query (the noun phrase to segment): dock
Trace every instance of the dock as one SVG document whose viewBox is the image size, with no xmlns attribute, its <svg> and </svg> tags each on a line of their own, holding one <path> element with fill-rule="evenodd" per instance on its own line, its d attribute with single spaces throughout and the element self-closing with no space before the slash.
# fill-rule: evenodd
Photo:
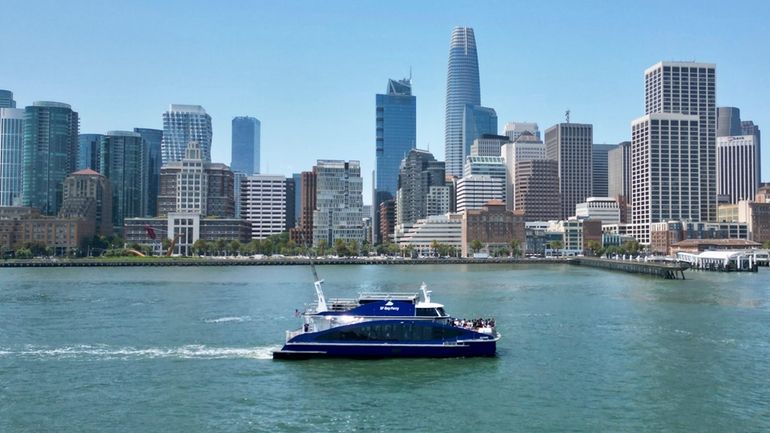
<svg viewBox="0 0 770 433">
<path fill-rule="evenodd" d="M 656 276 L 666 279 L 675 280 L 685 280 L 684 271 L 689 269 L 689 265 L 681 263 L 671 263 L 649 262 L 630 260 L 623 260 L 605 259 L 594 257 L 579 257 L 568 260 L 571 264 L 605 269 L 630 273 L 645 274 Z"/>
</svg>

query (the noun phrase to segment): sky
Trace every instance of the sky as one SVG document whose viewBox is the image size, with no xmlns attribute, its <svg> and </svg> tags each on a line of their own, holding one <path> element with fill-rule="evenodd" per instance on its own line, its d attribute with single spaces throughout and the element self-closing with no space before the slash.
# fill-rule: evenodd
<svg viewBox="0 0 770 433">
<path fill-rule="evenodd" d="M 570 109 L 572 122 L 594 124 L 594 143 L 616 143 L 630 139 L 630 121 L 644 114 L 644 69 L 662 60 L 700 61 L 717 64 L 717 105 L 740 107 L 742 120 L 753 120 L 762 129 L 770 132 L 770 1 L 520 1 L 195 1 L 96 1 L 4 0 L 0 2 L 0 88 L 13 91 L 19 108 L 39 100 L 67 102 L 80 114 L 82 134 L 143 127 L 162 129 L 162 114 L 170 104 L 201 104 L 212 117 L 213 131 L 212 160 L 230 164 L 231 118 L 246 115 L 259 118 L 262 124 L 261 172 L 285 175 L 311 169 L 317 159 L 361 160 L 366 202 L 370 202 L 371 173 L 375 166 L 375 94 L 385 92 L 388 79 L 412 76 L 417 105 L 417 147 L 430 150 L 439 159 L 444 159 L 444 110 L 449 40 L 453 26 L 473 26 L 478 48 L 482 105 L 496 108 L 500 132 L 508 121 L 535 121 L 542 130 L 564 120 L 564 111 Z M 762 151 L 763 181 L 770 180 L 769 134 Z"/>
</svg>

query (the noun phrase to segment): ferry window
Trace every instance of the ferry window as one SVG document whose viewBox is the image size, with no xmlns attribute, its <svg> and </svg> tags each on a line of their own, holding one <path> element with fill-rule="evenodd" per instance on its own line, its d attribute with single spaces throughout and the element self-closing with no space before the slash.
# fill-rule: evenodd
<svg viewBox="0 0 770 433">
<path fill-rule="evenodd" d="M 435 309 L 431 308 L 419 308 L 415 311 L 417 311 L 417 316 L 431 316 L 429 317 L 437 316 L 437 313 Z"/>
<path fill-rule="evenodd" d="M 438 315 L 441 316 L 446 316 L 446 314 L 444 308 L 437 308 Z"/>
</svg>

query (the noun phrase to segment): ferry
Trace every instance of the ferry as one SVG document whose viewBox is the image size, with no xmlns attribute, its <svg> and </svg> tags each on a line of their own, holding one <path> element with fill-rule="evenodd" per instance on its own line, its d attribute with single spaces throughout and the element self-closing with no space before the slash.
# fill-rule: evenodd
<svg viewBox="0 0 770 433">
<path fill-rule="evenodd" d="M 304 323 L 300 329 L 286 332 L 286 342 L 281 350 L 273 352 L 273 359 L 345 358 L 454 357 L 491 357 L 496 355 L 496 343 L 500 338 L 493 319 L 460 320 L 448 316 L 443 305 L 431 301 L 431 294 L 424 282 L 418 293 L 361 293 L 357 299 L 326 299 L 322 289 L 323 280 L 319 280 L 313 266 L 317 302 L 306 310 L 302 315 Z"/>
</svg>

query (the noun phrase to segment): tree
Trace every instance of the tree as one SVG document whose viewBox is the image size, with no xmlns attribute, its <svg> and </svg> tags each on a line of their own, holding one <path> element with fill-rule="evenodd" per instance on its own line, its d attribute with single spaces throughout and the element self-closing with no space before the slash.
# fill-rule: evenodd
<svg viewBox="0 0 770 433">
<path fill-rule="evenodd" d="M 586 248 L 592 255 L 597 256 L 601 256 L 602 254 L 602 247 L 600 243 L 598 241 L 594 240 L 590 240 L 586 242 Z"/>
<path fill-rule="evenodd" d="M 197 239 L 192 246 L 192 252 L 197 255 L 206 255 L 208 252 L 209 247 L 209 243 L 205 240 L 201 239 Z"/>
<path fill-rule="evenodd" d="M 237 255 L 240 253 L 241 249 L 241 243 L 237 240 L 233 240 L 228 244 L 228 248 L 231 255 Z"/>
<path fill-rule="evenodd" d="M 317 247 L 318 255 L 321 256 L 325 255 L 326 249 L 328 247 L 328 243 L 325 239 L 321 239 L 319 242 Z"/>
<path fill-rule="evenodd" d="M 483 245 L 479 240 L 475 239 L 471 241 L 470 246 L 471 250 L 474 254 L 479 252 L 483 246 Z"/>
<path fill-rule="evenodd" d="M 636 240 L 629 240 L 625 242 L 624 242 L 622 246 L 623 250 L 624 250 L 629 254 L 635 255 L 638 254 L 641 249 L 641 247 L 638 241 Z"/>
<path fill-rule="evenodd" d="M 517 257 L 521 255 L 520 242 L 518 239 L 512 239 L 509 244 L 510 248 L 510 252 L 513 257 Z"/>
<path fill-rule="evenodd" d="M 505 257 L 511 255 L 511 250 L 510 250 L 506 247 L 500 247 L 495 250 L 493 254 L 496 257 Z"/>
<path fill-rule="evenodd" d="M 551 249 L 559 251 L 559 255 L 561 255 L 561 250 L 563 247 L 563 242 L 560 240 L 553 240 L 549 242 L 549 244 Z"/>
<path fill-rule="evenodd" d="M 32 252 L 29 248 L 22 247 L 15 250 L 15 258 L 20 259 L 30 259 L 34 257 L 34 256 Z"/>
<path fill-rule="evenodd" d="M 762 248 L 766 249 L 770 249 L 770 241 L 765 241 L 764 243 L 763 241 Z"/>
<path fill-rule="evenodd" d="M 214 242 L 215 247 L 216 255 L 220 256 L 224 254 L 226 243 L 223 239 L 219 239 Z"/>
</svg>

